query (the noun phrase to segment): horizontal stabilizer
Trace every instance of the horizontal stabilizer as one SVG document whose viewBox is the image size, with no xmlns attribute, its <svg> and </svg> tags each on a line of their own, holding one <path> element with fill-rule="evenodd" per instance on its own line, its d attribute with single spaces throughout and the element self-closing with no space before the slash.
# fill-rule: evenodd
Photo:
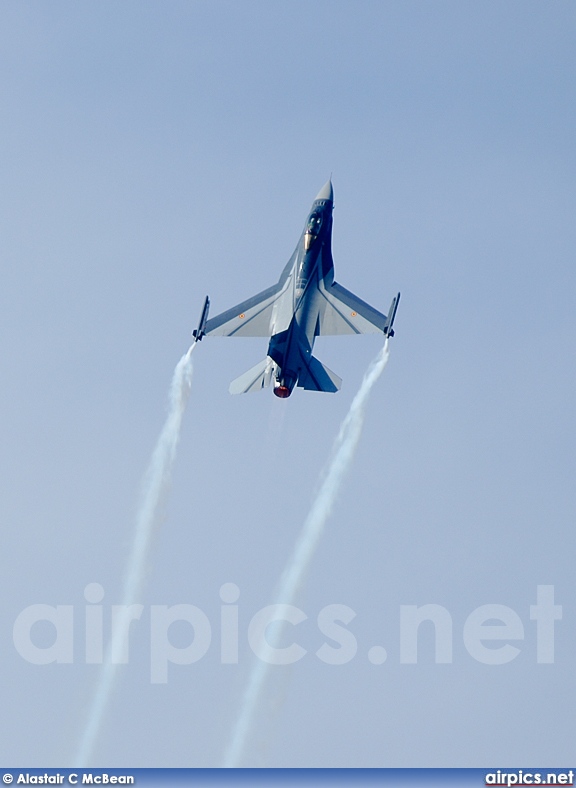
<svg viewBox="0 0 576 788">
<path fill-rule="evenodd" d="M 274 366 L 274 362 L 268 357 L 231 382 L 229 389 L 230 394 L 238 394 L 256 391 L 269 386 Z"/>
<path fill-rule="evenodd" d="M 312 356 L 308 360 L 308 368 L 303 370 L 300 374 L 298 380 L 298 386 L 306 390 L 310 390 L 334 393 L 340 389 L 342 381 L 337 375 L 324 365 L 316 358 Z"/>
</svg>

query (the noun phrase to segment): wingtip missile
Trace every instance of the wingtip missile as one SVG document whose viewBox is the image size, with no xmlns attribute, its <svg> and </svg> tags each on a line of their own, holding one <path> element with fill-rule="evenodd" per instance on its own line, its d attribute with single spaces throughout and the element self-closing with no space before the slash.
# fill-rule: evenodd
<svg viewBox="0 0 576 788">
<path fill-rule="evenodd" d="M 206 296 L 203 307 L 201 313 L 198 328 L 193 330 L 192 335 L 196 342 L 201 341 L 201 340 L 205 334 L 206 323 L 207 323 L 210 301 L 208 296 Z"/>
<path fill-rule="evenodd" d="M 400 298 L 400 291 L 393 299 L 389 310 L 384 332 L 386 338 L 394 336 L 393 325 Z"/>
</svg>

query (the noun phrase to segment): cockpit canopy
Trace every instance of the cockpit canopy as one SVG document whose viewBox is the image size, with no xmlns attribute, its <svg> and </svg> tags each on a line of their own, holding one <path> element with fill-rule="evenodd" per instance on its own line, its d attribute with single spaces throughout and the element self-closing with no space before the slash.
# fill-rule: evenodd
<svg viewBox="0 0 576 788">
<path fill-rule="evenodd" d="M 314 236 L 318 236 L 322 220 L 321 214 L 313 213 L 309 219 L 307 228 L 307 232 Z"/>
<path fill-rule="evenodd" d="M 322 220 L 322 215 L 315 212 L 310 215 L 306 229 L 304 240 L 304 245 L 305 251 L 309 250 L 312 244 L 316 239 L 320 231 Z"/>
</svg>

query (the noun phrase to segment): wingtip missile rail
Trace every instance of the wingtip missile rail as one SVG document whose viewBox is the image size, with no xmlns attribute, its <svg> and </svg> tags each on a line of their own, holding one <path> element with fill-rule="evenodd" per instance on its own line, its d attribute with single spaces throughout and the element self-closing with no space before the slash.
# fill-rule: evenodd
<svg viewBox="0 0 576 788">
<path fill-rule="evenodd" d="M 393 299 L 388 313 L 386 324 L 384 329 L 384 333 L 386 338 L 394 336 L 393 325 L 400 298 L 400 291 Z"/>
<path fill-rule="evenodd" d="M 192 335 L 195 341 L 196 342 L 201 341 L 205 333 L 206 324 L 207 322 L 209 309 L 210 305 L 210 301 L 208 296 L 206 296 L 201 313 L 198 328 L 193 330 Z"/>
</svg>

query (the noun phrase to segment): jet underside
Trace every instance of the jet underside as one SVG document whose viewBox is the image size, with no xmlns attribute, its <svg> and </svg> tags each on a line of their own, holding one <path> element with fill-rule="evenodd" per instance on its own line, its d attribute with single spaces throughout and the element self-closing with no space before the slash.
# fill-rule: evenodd
<svg viewBox="0 0 576 788">
<path fill-rule="evenodd" d="M 392 326 L 400 293 L 393 301 L 387 317 L 335 282 L 331 248 L 333 193 L 330 180 L 320 192 L 313 204 L 300 239 L 277 284 L 210 320 L 203 316 L 197 339 L 207 336 L 264 336 L 269 338 L 267 357 L 231 383 L 230 393 L 241 393 L 257 390 L 273 383 L 275 394 L 282 398 L 288 397 L 296 386 L 309 390 L 336 392 L 340 387 L 342 380 L 311 354 L 316 336 L 367 333 L 382 333 L 388 336 L 393 335 Z"/>
</svg>

